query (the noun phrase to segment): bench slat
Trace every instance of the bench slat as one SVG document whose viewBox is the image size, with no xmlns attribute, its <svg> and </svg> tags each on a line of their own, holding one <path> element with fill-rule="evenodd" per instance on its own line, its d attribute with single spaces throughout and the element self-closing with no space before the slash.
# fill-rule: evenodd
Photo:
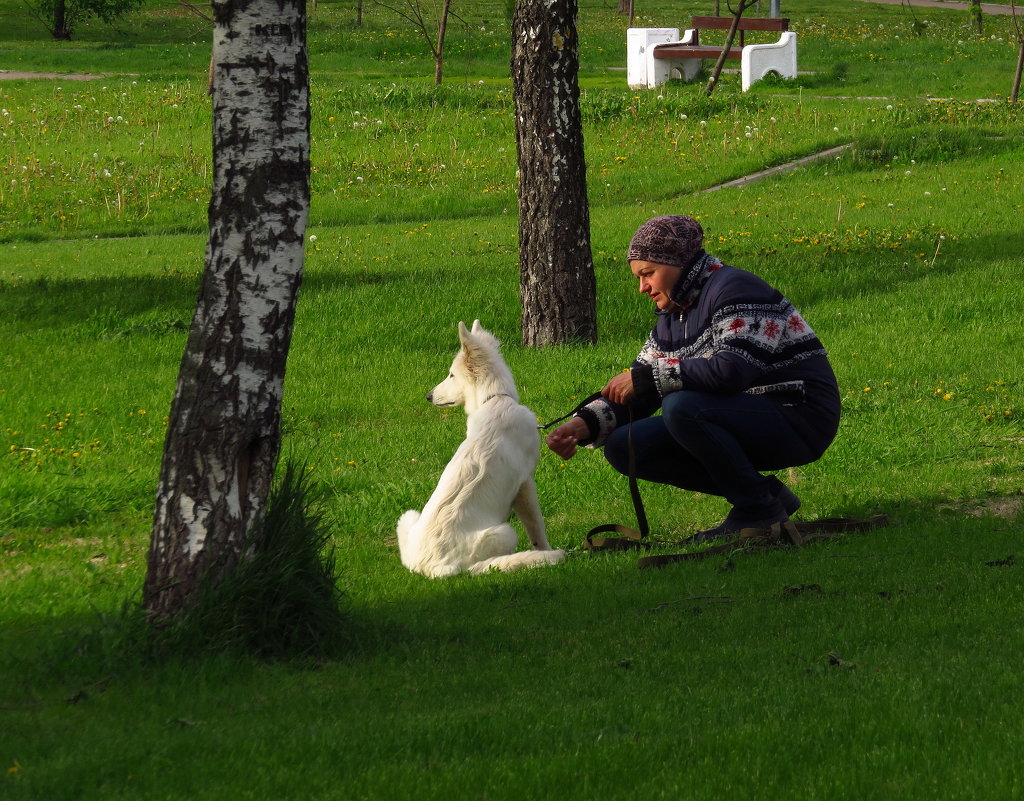
<svg viewBox="0 0 1024 801">
<path fill-rule="evenodd" d="M 697 45 L 670 44 L 655 46 L 653 56 L 658 59 L 683 59 L 687 58 L 704 59 L 717 59 L 724 48 L 721 47 Z M 742 47 L 733 47 L 728 51 L 727 58 L 740 59 L 742 55 Z"/>
<path fill-rule="evenodd" d="M 747 31 L 788 31 L 789 18 L 741 18 L 737 29 Z M 729 30 L 733 22 L 733 17 L 693 16 L 691 27 L 697 29 Z"/>
</svg>

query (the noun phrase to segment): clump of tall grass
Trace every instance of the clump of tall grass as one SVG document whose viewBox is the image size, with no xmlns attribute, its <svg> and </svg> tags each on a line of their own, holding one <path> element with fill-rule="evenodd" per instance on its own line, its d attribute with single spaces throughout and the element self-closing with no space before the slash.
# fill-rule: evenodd
<svg viewBox="0 0 1024 801">
<path fill-rule="evenodd" d="M 72 645 L 73 655 L 105 674 L 131 664 L 150 664 L 220 654 L 264 660 L 321 660 L 340 656 L 349 645 L 349 622 L 338 582 L 332 535 L 326 518 L 323 491 L 312 483 L 307 467 L 288 461 L 272 491 L 265 514 L 250 533 L 247 551 L 234 571 L 217 584 L 202 582 L 190 605 L 166 626 L 152 627 L 136 601 L 128 601 L 115 613 L 100 613 L 96 621 Z"/>
<path fill-rule="evenodd" d="M 201 586 L 195 601 L 173 624 L 150 635 L 154 654 L 166 653 L 235 651 L 263 658 L 324 658 L 340 654 L 346 643 L 347 620 L 342 607 L 342 595 L 338 587 L 332 535 L 326 522 L 323 496 L 304 467 L 289 461 L 271 494 L 264 517 L 251 531 L 247 552 L 235 570 L 219 584 Z"/>
</svg>

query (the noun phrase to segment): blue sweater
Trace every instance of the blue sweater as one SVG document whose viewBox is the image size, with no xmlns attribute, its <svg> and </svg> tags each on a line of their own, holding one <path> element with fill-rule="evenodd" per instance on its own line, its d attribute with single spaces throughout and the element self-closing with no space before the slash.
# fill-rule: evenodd
<svg viewBox="0 0 1024 801">
<path fill-rule="evenodd" d="M 668 393 L 683 390 L 722 394 L 744 392 L 762 394 L 776 402 L 810 448 L 820 454 L 829 445 L 837 432 L 841 403 L 836 379 L 821 341 L 792 304 L 780 292 L 752 273 L 724 265 L 711 255 L 703 254 L 683 273 L 669 295 L 678 307 L 659 313 L 658 321 L 631 368 L 635 393 L 630 409 L 600 397 L 578 410 L 591 432 L 590 446 L 600 446 L 613 429 L 633 419 L 652 415 Z"/>
</svg>

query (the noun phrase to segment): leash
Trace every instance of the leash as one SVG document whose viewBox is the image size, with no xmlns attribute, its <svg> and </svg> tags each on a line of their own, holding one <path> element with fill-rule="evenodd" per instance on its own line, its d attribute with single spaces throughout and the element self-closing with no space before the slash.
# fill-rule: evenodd
<svg viewBox="0 0 1024 801">
<path fill-rule="evenodd" d="M 636 458 L 632 440 L 632 408 L 628 406 L 630 426 L 627 435 L 628 457 L 628 474 L 629 490 L 637 522 L 637 528 L 612 523 L 598 525 L 588 531 L 581 547 L 585 550 L 624 550 L 647 549 L 651 546 L 644 541 L 649 533 L 649 524 L 639 490 L 636 475 Z M 584 399 L 569 413 L 537 428 L 542 431 L 571 417 L 588 404 L 602 396 L 602 392 L 596 392 Z M 607 533 L 619 534 L 618 537 L 596 536 Z"/>
<path fill-rule="evenodd" d="M 638 562 L 639 569 L 660 568 L 679 561 L 696 561 L 717 555 L 745 550 L 754 551 L 783 546 L 801 547 L 812 541 L 829 538 L 837 534 L 861 531 L 889 525 L 888 515 L 881 514 L 865 519 L 834 517 L 810 521 L 775 523 L 770 529 L 750 528 L 742 529 L 736 538 L 701 551 L 684 553 L 654 555 L 641 558 Z M 692 536 L 676 544 L 684 544 L 694 541 Z"/>
</svg>

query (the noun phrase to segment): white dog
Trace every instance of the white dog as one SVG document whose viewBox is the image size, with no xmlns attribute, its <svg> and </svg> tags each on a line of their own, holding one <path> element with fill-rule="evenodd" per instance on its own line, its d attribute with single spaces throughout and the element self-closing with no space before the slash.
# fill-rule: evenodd
<svg viewBox="0 0 1024 801">
<path fill-rule="evenodd" d="M 482 573 L 492 569 L 506 570 L 558 563 L 564 556 L 564 551 L 550 549 L 533 477 L 539 458 L 539 437 L 534 413 L 520 403 L 512 375 L 499 352 L 499 342 L 475 320 L 471 331 L 459 322 L 460 350 L 453 361 L 449 376 L 426 396 L 437 407 L 464 405 L 467 416 L 467 436 L 443 471 L 436 488 L 422 511 L 407 510 L 396 524 L 402 563 L 410 570 L 434 578 L 452 575 L 461 572 Z M 522 523 L 535 550 L 516 553 L 518 534 L 508 521 L 512 510 Z"/>
</svg>

